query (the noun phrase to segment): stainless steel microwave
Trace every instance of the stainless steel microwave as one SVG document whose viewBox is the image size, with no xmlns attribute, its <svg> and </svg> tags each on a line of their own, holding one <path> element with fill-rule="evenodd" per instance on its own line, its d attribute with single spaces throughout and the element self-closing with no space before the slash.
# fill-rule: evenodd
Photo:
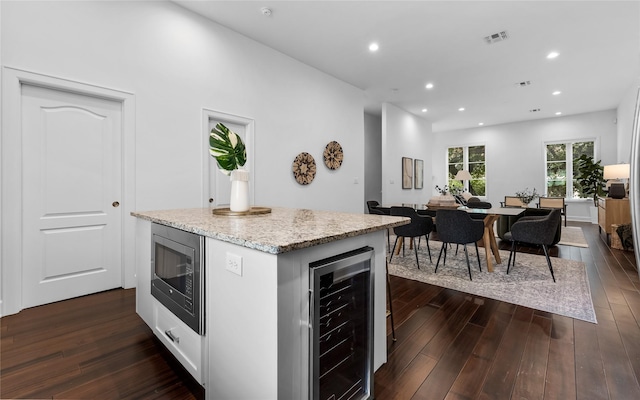
<svg viewBox="0 0 640 400">
<path fill-rule="evenodd" d="M 151 294 L 162 304 L 187 325 L 197 333 L 204 335 L 205 302 L 204 281 L 204 237 L 199 235 L 164 225 L 153 223 L 151 231 L 152 235 L 152 269 Z"/>
</svg>

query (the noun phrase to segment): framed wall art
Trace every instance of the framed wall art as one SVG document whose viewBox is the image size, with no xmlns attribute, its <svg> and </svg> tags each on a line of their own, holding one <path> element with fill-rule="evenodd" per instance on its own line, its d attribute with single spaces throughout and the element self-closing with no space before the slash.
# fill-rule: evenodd
<svg viewBox="0 0 640 400">
<path fill-rule="evenodd" d="M 402 189 L 411 189 L 413 182 L 413 159 L 406 157 L 402 157 Z"/>
<path fill-rule="evenodd" d="M 423 170 L 424 164 L 423 160 L 415 159 L 414 162 L 414 188 L 417 189 L 423 189 Z"/>
</svg>

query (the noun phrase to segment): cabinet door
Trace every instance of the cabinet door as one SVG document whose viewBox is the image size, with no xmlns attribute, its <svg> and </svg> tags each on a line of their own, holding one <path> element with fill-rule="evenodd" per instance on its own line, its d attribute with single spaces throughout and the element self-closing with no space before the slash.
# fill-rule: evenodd
<svg viewBox="0 0 640 400">
<path fill-rule="evenodd" d="M 155 323 L 153 327 L 154 333 L 183 366 L 199 383 L 204 385 L 203 359 L 203 337 L 199 335 L 180 320 L 169 310 L 154 300 L 155 306 Z"/>
</svg>

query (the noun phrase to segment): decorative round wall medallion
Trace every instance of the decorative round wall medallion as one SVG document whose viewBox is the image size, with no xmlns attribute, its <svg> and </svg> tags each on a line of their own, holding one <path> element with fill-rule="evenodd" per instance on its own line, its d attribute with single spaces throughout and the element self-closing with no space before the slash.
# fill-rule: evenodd
<svg viewBox="0 0 640 400">
<path fill-rule="evenodd" d="M 323 155 L 325 165 L 330 169 L 334 170 L 338 169 L 341 165 L 344 157 L 342 148 L 340 144 L 336 141 L 332 141 L 326 145 Z"/>
<path fill-rule="evenodd" d="M 297 182 L 302 185 L 306 185 L 312 182 L 315 177 L 316 171 L 316 164 L 314 158 L 309 153 L 303 152 L 297 155 L 293 163 L 292 168 L 293 174 Z"/>
</svg>

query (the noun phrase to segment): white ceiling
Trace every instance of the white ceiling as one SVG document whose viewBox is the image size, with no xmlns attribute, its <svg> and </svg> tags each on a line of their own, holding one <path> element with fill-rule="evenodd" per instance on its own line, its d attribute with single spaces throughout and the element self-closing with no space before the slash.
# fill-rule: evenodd
<svg viewBox="0 0 640 400">
<path fill-rule="evenodd" d="M 640 74 L 640 1 L 256 1 L 176 1 L 182 6 L 363 90 L 366 96 L 365 111 L 380 114 L 381 102 L 388 102 L 433 122 L 433 131 L 443 131 L 509 122 L 554 117 L 556 112 L 568 115 L 615 108 Z M 507 40 L 489 45 L 485 43 L 484 37 L 505 30 L 509 36 Z M 369 52 L 368 47 L 375 40 L 381 48 L 375 53 Z M 550 51 L 558 51 L 561 55 L 552 61 L 545 58 Z M 428 81 L 436 85 L 431 91 L 424 88 Z M 270 17 L 261 13 L 264 6 L 271 10 Z M 531 81 L 531 85 L 523 87 L 517 83 Z M 554 97 L 551 93 L 557 90 L 563 93 Z"/>
</svg>

